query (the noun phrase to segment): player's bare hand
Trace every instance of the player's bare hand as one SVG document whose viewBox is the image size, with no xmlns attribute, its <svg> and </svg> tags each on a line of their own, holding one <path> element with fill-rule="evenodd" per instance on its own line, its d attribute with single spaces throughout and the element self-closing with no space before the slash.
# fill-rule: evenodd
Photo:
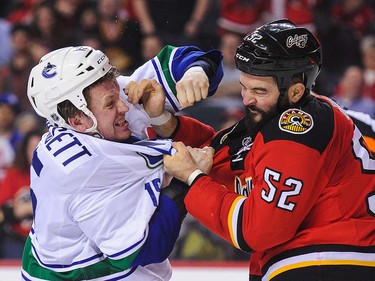
<svg viewBox="0 0 375 281">
<path fill-rule="evenodd" d="M 156 80 L 152 79 L 144 79 L 139 82 L 132 81 L 127 84 L 125 88 L 125 92 L 128 96 L 128 101 L 133 104 L 138 104 L 141 100 L 144 108 L 150 117 L 157 117 L 161 115 L 164 110 L 165 98 L 165 94 L 163 89 L 161 85 Z"/>
<path fill-rule="evenodd" d="M 181 80 L 176 83 L 177 97 L 182 108 L 186 108 L 203 99 L 206 99 L 208 95 L 209 81 L 208 77 L 201 67 L 192 67 L 185 73 Z"/>
<path fill-rule="evenodd" d="M 213 161 L 214 149 L 211 147 L 204 147 L 203 149 L 199 148 L 193 148 L 189 147 L 187 147 L 190 153 L 191 154 L 198 165 L 199 169 L 204 173 L 207 174 L 210 172 L 212 165 Z"/>
<path fill-rule="evenodd" d="M 186 183 L 190 174 L 194 171 L 199 168 L 198 164 L 196 162 L 186 146 L 181 142 L 173 142 L 172 145 L 176 149 L 176 153 L 172 156 L 164 155 L 164 167 L 166 172 L 170 175 Z"/>
</svg>

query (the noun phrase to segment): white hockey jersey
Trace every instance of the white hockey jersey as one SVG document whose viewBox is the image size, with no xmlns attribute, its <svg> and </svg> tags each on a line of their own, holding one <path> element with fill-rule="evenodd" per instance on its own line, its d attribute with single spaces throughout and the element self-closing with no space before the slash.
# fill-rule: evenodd
<svg viewBox="0 0 375 281">
<path fill-rule="evenodd" d="M 168 280 L 172 274 L 168 260 L 161 264 L 120 271 L 109 275 L 105 269 L 107 263 L 119 261 L 123 263 L 139 250 L 147 237 L 149 221 L 157 206 L 163 178 L 162 154 L 172 154 L 173 149 L 169 140 L 151 141 L 142 141 L 131 144 L 113 142 L 64 129 L 50 127 L 50 133 L 44 135 L 34 154 L 31 178 L 31 191 L 35 216 L 33 226 L 30 233 L 31 243 L 26 249 L 31 246 L 29 268 L 21 272 L 26 280 L 58 280 L 56 271 L 70 275 L 73 280 L 86 280 L 85 273 L 88 280 L 121 280 L 127 276 L 127 280 Z M 157 272 L 151 272 L 154 266 Z"/>
<path fill-rule="evenodd" d="M 171 268 L 168 260 L 142 267 L 130 268 L 124 272 L 118 268 L 126 268 L 146 240 L 148 233 L 148 224 L 159 202 L 159 193 L 163 182 L 162 153 L 172 153 L 170 141 L 157 141 L 128 144 L 111 142 L 60 128 L 50 128 L 50 134 L 44 136 L 36 150 L 31 171 L 31 189 L 35 218 L 34 224 L 25 247 L 22 264 L 22 276 L 24 280 L 149 280 L 154 281 L 169 280 L 171 276 Z M 176 95 L 175 85 L 182 77 L 188 67 L 202 56 L 206 56 L 219 63 L 219 70 L 210 77 L 209 95 L 213 94 L 222 78 L 221 53 L 216 50 L 204 52 L 193 46 L 181 47 L 166 46 L 157 56 L 140 67 L 130 77 L 122 76 L 117 78 L 120 88 L 120 97 L 129 107 L 126 117 L 133 135 L 142 138 L 148 138 L 147 128 L 151 127 L 148 116 L 141 105 L 134 106 L 128 102 L 124 88 L 129 81 L 140 81 L 144 79 L 155 79 L 162 85 L 166 95 L 166 109 L 173 113 L 181 110 Z"/>
</svg>

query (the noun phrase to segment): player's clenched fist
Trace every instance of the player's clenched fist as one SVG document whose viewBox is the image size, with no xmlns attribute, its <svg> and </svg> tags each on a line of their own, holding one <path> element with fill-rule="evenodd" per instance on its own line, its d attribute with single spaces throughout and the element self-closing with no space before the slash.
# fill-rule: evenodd
<svg viewBox="0 0 375 281">
<path fill-rule="evenodd" d="M 186 108 L 203 99 L 207 98 L 208 94 L 209 84 L 209 80 L 206 74 L 201 67 L 193 67 L 188 69 L 184 75 L 181 80 L 176 83 L 177 97 L 180 104 L 182 108 Z"/>
</svg>

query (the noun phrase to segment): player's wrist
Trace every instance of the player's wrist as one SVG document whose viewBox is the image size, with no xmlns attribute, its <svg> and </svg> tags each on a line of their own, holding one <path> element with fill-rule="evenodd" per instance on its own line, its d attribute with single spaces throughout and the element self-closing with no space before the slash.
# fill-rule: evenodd
<svg viewBox="0 0 375 281">
<path fill-rule="evenodd" d="M 151 125 L 158 126 L 164 125 L 165 124 L 171 119 L 172 115 L 171 113 L 165 110 L 164 110 L 162 114 L 156 117 L 149 117 Z"/>
<path fill-rule="evenodd" d="M 192 173 L 191 173 L 187 179 L 186 184 L 190 186 L 191 186 L 191 185 L 199 175 L 203 174 L 203 172 L 199 169 L 194 170 Z"/>
</svg>

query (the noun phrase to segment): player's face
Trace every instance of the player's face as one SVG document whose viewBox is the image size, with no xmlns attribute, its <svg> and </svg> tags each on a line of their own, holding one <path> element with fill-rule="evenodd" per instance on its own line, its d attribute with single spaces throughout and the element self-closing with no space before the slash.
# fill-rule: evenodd
<svg viewBox="0 0 375 281">
<path fill-rule="evenodd" d="M 115 81 L 106 81 L 96 86 L 91 88 L 89 93 L 90 97 L 88 106 L 96 118 L 98 123 L 97 128 L 99 132 L 105 139 L 115 141 L 122 141 L 130 137 L 131 133 L 128 122 L 125 119 L 125 113 L 129 111 L 129 107 L 120 99 L 119 92 L 119 84 Z"/>
<path fill-rule="evenodd" d="M 242 87 L 241 93 L 243 101 L 245 108 L 245 114 L 248 127 L 253 130 L 257 131 L 264 123 L 266 121 L 276 115 L 277 111 L 277 106 L 280 93 L 277 86 L 276 82 L 273 77 L 256 76 L 241 72 L 240 77 L 240 83 Z"/>
</svg>

